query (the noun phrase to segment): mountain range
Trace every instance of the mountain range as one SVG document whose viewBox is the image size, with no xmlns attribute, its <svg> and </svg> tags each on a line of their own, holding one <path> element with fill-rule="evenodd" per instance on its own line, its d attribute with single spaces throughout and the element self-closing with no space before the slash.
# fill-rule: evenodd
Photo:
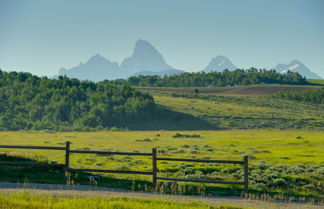
<svg viewBox="0 0 324 209">
<path fill-rule="evenodd" d="M 176 69 L 167 63 L 159 51 L 147 41 L 143 40 L 138 40 L 130 57 L 125 58 L 120 65 L 116 62 L 114 62 L 98 54 L 93 56 L 85 63 L 81 63 L 77 66 L 68 69 L 62 68 L 59 70 L 58 75 L 65 75 L 69 77 L 84 80 L 100 81 L 105 79 L 112 80 L 120 78 L 127 78 L 131 76 L 146 75 L 157 75 L 161 76 L 179 74 L 187 71 Z M 320 79 L 320 76 L 314 73 L 303 64 L 297 60 L 293 60 L 288 64 L 279 64 L 272 69 L 282 73 L 289 71 L 297 72 L 306 77 L 307 78 L 313 78 Z M 230 70 L 234 70 L 238 68 L 227 58 L 223 56 L 218 56 L 210 60 L 209 64 L 201 71 L 206 72 L 210 72 L 215 71 L 220 72 L 226 69 Z"/>
<path fill-rule="evenodd" d="M 284 73 L 288 72 L 289 71 L 296 72 L 306 77 L 306 78 L 315 79 L 321 79 L 321 77 L 315 73 L 313 72 L 302 63 L 300 61 L 296 60 L 292 60 L 289 64 L 283 64 L 281 63 L 274 67 L 273 69 L 279 72 Z"/>
<path fill-rule="evenodd" d="M 210 72 L 214 71 L 221 72 L 226 69 L 230 70 L 234 70 L 239 68 L 233 64 L 229 59 L 223 56 L 218 56 L 214 58 L 212 58 L 212 59 L 209 63 L 202 71 L 206 72 Z"/>
<path fill-rule="evenodd" d="M 61 68 L 59 71 L 58 75 L 65 75 L 72 78 L 77 78 L 83 80 L 101 81 L 106 79 L 111 80 L 121 78 L 126 78 L 131 76 L 142 75 L 161 75 L 159 76 L 178 74 L 186 71 L 176 69 L 171 66 L 167 64 L 163 57 L 148 41 L 142 40 L 138 40 L 135 45 L 133 52 L 131 56 L 126 58 L 122 61 L 120 65 L 116 62 L 113 62 L 103 57 L 98 54 L 90 58 L 85 64 L 81 63 L 77 66 L 69 69 Z"/>
<path fill-rule="evenodd" d="M 122 76 L 123 75 L 117 62 L 112 62 L 109 60 L 97 54 L 97 55 L 92 56 L 85 64 L 81 63 L 77 66 L 70 69 L 61 68 L 59 71 L 59 75 L 65 75 L 72 78 L 77 78 L 83 80 L 89 80 L 96 81 L 103 80 L 106 78 L 118 78 Z"/>
</svg>

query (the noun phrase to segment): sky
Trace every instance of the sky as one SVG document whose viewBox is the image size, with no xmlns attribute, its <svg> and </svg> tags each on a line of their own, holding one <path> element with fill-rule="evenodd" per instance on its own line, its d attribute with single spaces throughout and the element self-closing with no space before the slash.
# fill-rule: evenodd
<svg viewBox="0 0 324 209">
<path fill-rule="evenodd" d="M 23 71 L 42 76 L 54 76 L 61 67 L 70 68 L 88 60 L 92 56 L 98 53 L 112 61 L 120 62 L 126 57 L 130 56 L 137 40 L 142 39 L 149 41 L 164 57 L 167 63 L 175 68 L 190 71 L 198 71 L 204 68 L 212 58 L 221 55 L 228 57 L 235 65 L 241 68 L 257 67 L 271 69 L 279 63 L 288 63 L 292 60 L 297 59 L 303 63 L 314 72 L 324 78 L 324 0 L 318 0 L 188 0 L 120 0 L 116 1 L 102 0 L 75 1 L 71 0 L 0 0 L 0 69 L 7 71 Z"/>
</svg>

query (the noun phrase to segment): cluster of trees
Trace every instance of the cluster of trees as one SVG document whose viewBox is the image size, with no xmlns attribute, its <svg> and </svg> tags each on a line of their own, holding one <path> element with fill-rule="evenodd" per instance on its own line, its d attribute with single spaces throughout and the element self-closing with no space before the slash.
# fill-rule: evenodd
<svg viewBox="0 0 324 209">
<path fill-rule="evenodd" d="M 176 75 L 166 76 L 134 76 L 127 79 L 119 79 L 111 81 L 105 81 L 103 82 L 118 85 L 144 86 L 155 87 L 206 87 L 210 86 L 215 87 L 219 87 L 241 85 L 247 85 L 264 83 L 269 84 L 308 84 L 305 78 L 299 74 L 294 72 L 289 71 L 285 74 L 279 73 L 273 70 L 258 69 L 254 68 L 251 68 L 247 70 L 238 69 L 233 71 L 225 70 L 222 72 L 213 72 L 207 73 L 203 72 L 191 73 L 184 73 Z"/>
<path fill-rule="evenodd" d="M 64 77 L 60 77 L 57 79 L 50 79 L 46 77 L 40 78 L 29 73 L 15 72 L 4 72 L 0 70 L 0 130 L 42 130 L 46 129 L 51 130 L 82 130 L 115 127 L 124 127 L 139 120 L 149 120 L 155 109 L 155 104 L 152 96 L 138 91 L 128 86 L 118 87 L 102 83 L 96 83 L 88 81 L 81 81 Z"/>
<path fill-rule="evenodd" d="M 273 96 L 271 97 L 277 98 L 293 100 L 298 101 L 308 102 L 320 104 L 324 104 L 324 87 L 323 87 L 319 89 L 314 89 L 302 91 L 301 92 L 293 91 L 281 91 L 277 93 Z"/>
</svg>

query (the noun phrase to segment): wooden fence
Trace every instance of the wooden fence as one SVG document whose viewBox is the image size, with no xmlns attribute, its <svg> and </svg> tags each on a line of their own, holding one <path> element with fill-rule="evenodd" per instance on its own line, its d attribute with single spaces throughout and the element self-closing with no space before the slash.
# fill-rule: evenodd
<svg viewBox="0 0 324 209">
<path fill-rule="evenodd" d="M 152 148 L 152 152 L 148 153 L 122 152 L 109 152 L 103 151 L 81 150 L 70 150 L 70 142 L 66 142 L 66 147 L 42 146 L 28 146 L 6 145 L 0 145 L 0 148 L 17 149 L 32 149 L 55 150 L 61 150 L 65 151 L 65 164 L 52 164 L 30 163 L 8 162 L 0 162 L 0 166 L 12 166 L 35 167 L 47 167 L 59 169 L 63 169 L 65 172 L 65 176 L 68 177 L 71 171 L 78 172 L 96 172 L 113 173 L 130 174 L 151 175 L 152 179 L 153 185 L 156 185 L 158 179 L 159 180 L 179 181 L 188 182 L 213 183 L 220 184 L 237 184 L 244 185 L 244 192 L 248 192 L 248 178 L 249 174 L 248 169 L 248 156 L 244 156 L 243 161 L 223 160 L 210 160 L 194 159 L 172 158 L 167 158 L 157 157 L 157 152 L 156 148 Z M 187 162 L 206 163 L 229 164 L 238 164 L 243 165 L 244 177 L 244 181 L 225 181 L 205 180 L 189 179 L 175 178 L 159 177 L 157 164 L 158 161 L 172 161 Z M 87 154 L 112 155 L 122 155 L 143 156 L 147 156 L 152 157 L 152 171 L 134 171 L 116 170 L 94 169 L 76 169 L 70 167 L 70 156 L 72 153 Z"/>
</svg>

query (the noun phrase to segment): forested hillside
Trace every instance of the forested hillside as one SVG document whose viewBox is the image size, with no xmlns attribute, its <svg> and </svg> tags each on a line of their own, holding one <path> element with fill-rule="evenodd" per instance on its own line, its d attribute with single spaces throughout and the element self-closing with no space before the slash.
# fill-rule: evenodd
<svg viewBox="0 0 324 209">
<path fill-rule="evenodd" d="M 264 83 L 269 84 L 291 84 L 298 85 L 309 84 L 304 77 L 297 73 L 289 71 L 283 74 L 277 72 L 273 70 L 267 70 L 261 69 L 251 68 L 247 70 L 240 70 L 240 69 L 232 71 L 226 70 L 222 72 L 213 72 L 207 73 L 203 72 L 191 73 L 184 73 L 175 75 L 160 77 L 162 76 L 134 76 L 127 79 L 119 79 L 111 81 L 105 81 L 102 83 L 106 83 L 118 85 L 145 86 L 154 87 L 206 87 L 210 86 L 215 87 L 219 87 L 241 85 L 247 85 Z"/>
<path fill-rule="evenodd" d="M 87 81 L 81 81 L 64 77 L 60 77 L 57 79 L 49 79 L 45 77 L 40 78 L 29 73 L 6 72 L 0 71 L 0 130 L 27 130 L 31 129 L 36 130 L 83 130 L 89 128 L 125 127 L 139 120 L 147 120 L 155 109 L 155 105 L 152 96 L 142 93 L 127 86 L 119 87 L 103 84 L 98 84 Z"/>
</svg>

